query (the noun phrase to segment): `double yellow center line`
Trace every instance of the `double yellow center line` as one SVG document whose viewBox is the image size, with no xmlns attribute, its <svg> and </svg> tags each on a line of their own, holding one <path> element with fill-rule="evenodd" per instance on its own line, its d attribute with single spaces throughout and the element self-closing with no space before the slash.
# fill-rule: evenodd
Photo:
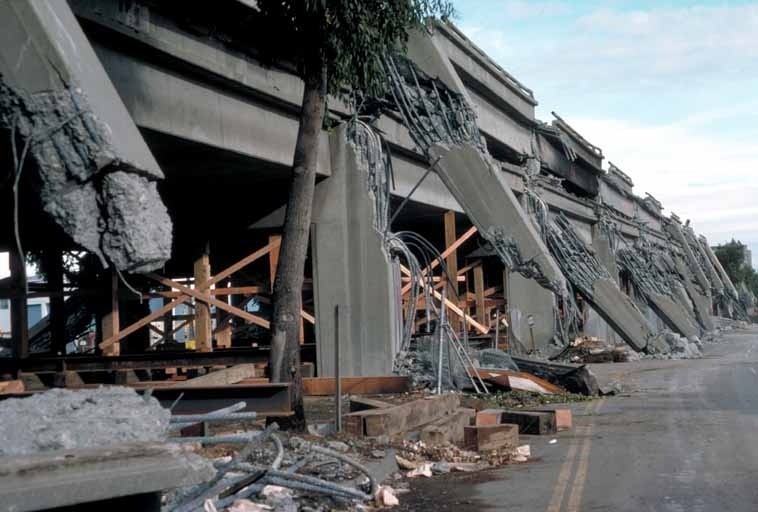
<svg viewBox="0 0 758 512">
<path fill-rule="evenodd" d="M 567 456 L 561 468 L 552 497 L 546 512 L 560 512 L 562 508 L 567 491 L 569 491 L 566 507 L 566 512 L 578 512 L 584 488 L 587 475 L 593 426 L 590 419 L 590 425 L 576 427 L 576 437 L 571 440 Z M 591 416 L 598 412 L 605 399 L 600 399 L 587 405 L 585 411 L 587 415 Z M 572 476 L 572 469 L 576 464 L 576 469 L 573 475 L 573 484 L 569 487 Z"/>
</svg>

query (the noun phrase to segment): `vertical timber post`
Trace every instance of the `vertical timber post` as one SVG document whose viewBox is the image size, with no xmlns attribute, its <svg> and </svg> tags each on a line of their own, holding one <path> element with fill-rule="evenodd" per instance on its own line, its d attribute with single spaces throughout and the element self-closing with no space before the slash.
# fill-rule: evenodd
<svg viewBox="0 0 758 512">
<path fill-rule="evenodd" d="M 510 281 L 508 268 L 506 267 L 503 271 L 503 288 L 505 303 L 504 307 L 505 319 L 507 324 L 506 335 L 506 351 L 510 353 L 513 337 L 512 325 L 510 311 Z"/>
<path fill-rule="evenodd" d="M 29 357 L 27 302 L 27 279 L 25 262 L 22 255 L 15 250 L 11 250 L 9 257 L 10 261 L 11 283 L 13 293 L 11 301 L 11 330 L 13 342 L 14 356 L 21 359 Z"/>
<path fill-rule="evenodd" d="M 102 339 L 104 340 L 119 333 L 120 329 L 119 304 L 118 299 L 118 274 L 113 268 L 110 272 L 110 278 L 107 289 L 107 312 L 102 316 L 101 323 Z M 108 356 L 116 356 L 120 355 L 120 340 L 103 349 L 103 355 Z"/>
<path fill-rule="evenodd" d="M 211 318 L 209 305 L 198 300 L 195 304 L 196 351 L 201 352 L 213 352 L 212 342 Z M 195 287 L 197 290 L 211 292 L 208 290 L 204 290 L 205 284 L 211 277 L 211 272 L 209 258 L 209 252 L 207 244 L 204 253 L 194 262 L 194 271 Z"/>
<path fill-rule="evenodd" d="M 50 301 L 50 311 L 49 316 L 51 352 L 56 355 L 65 355 L 67 342 L 65 330 L 66 317 L 65 314 L 65 304 L 63 274 L 63 264 L 61 252 L 56 249 L 51 249 L 45 253 L 47 271 L 48 273 L 48 291 L 51 292 Z"/>
<path fill-rule="evenodd" d="M 457 250 L 453 250 L 448 256 L 445 263 L 450 277 L 453 283 L 447 283 L 447 294 L 448 298 L 459 306 L 458 301 L 458 286 L 457 275 L 458 271 L 457 258 Z M 454 211 L 447 211 L 444 215 L 445 247 L 448 247 L 457 241 L 456 233 L 456 220 Z M 459 329 L 458 318 L 453 315 L 450 319 L 451 326 L 456 333 Z"/>
<path fill-rule="evenodd" d="M 488 320 L 485 308 L 484 285 L 483 264 L 479 264 L 473 268 L 474 278 L 475 298 L 476 312 L 476 320 L 482 324 L 487 324 Z"/>
</svg>

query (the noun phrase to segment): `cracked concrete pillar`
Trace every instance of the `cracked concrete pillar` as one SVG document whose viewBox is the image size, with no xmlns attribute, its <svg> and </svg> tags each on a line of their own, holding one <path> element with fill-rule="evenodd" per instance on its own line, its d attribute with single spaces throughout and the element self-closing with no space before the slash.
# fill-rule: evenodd
<svg viewBox="0 0 758 512">
<path fill-rule="evenodd" d="M 555 323 L 554 319 L 555 303 L 555 297 L 553 293 L 537 284 L 533 279 L 528 279 L 516 273 L 511 272 L 508 277 L 509 281 L 508 293 L 507 297 L 511 324 L 511 331 L 518 341 L 527 349 L 531 349 L 531 335 L 528 323 L 528 317 L 532 315 L 534 322 L 533 332 L 536 349 L 543 349 L 548 346 L 555 334 Z"/>
<path fill-rule="evenodd" d="M 682 247 L 685 260 L 697 282 L 706 294 L 710 295 L 711 285 L 693 252 L 691 247 L 683 231 L 683 228 L 679 220 L 672 214 L 671 220 L 664 223 L 664 228 L 674 240 L 678 242 Z"/>
<path fill-rule="evenodd" d="M 374 198 L 369 191 L 367 167 L 358 149 L 347 141 L 345 124 L 330 135 L 332 175 L 317 185 L 314 201 L 313 222 L 311 236 L 316 325 L 317 355 L 319 376 L 332 376 L 334 371 L 334 306 L 339 305 L 342 313 L 339 322 L 340 348 L 340 371 L 343 376 L 360 375 L 383 375 L 391 372 L 396 348 L 399 344 L 398 310 L 400 302 L 394 282 L 396 276 L 382 236 L 374 227 L 376 215 Z"/>
</svg>

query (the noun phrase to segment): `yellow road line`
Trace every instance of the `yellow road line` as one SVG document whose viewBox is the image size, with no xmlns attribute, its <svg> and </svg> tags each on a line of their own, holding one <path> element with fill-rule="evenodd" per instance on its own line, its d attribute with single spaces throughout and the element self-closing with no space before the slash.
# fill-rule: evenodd
<svg viewBox="0 0 758 512">
<path fill-rule="evenodd" d="M 579 459 L 578 467 L 571 492 L 569 496 L 567 507 L 567 512 L 578 512 L 587 476 L 589 461 L 589 456 L 591 444 L 591 437 L 593 429 L 591 422 L 586 431 L 586 438 L 583 443 Z M 600 399 L 590 413 L 593 414 L 597 412 L 605 399 Z"/>
<path fill-rule="evenodd" d="M 577 452 L 578 444 L 575 440 L 572 440 L 567 456 L 561 468 L 551 501 L 547 509 L 547 512 L 559 512 L 562 504 L 568 482 L 570 478 L 570 471 L 574 461 Z"/>
<path fill-rule="evenodd" d="M 567 456 L 562 465 L 551 500 L 546 511 L 547 512 L 559 512 L 561 508 L 566 490 L 568 484 L 571 476 L 571 469 L 574 464 L 579 443 L 572 438 Z M 585 413 L 589 414 L 594 403 L 590 403 L 585 408 Z"/>
</svg>

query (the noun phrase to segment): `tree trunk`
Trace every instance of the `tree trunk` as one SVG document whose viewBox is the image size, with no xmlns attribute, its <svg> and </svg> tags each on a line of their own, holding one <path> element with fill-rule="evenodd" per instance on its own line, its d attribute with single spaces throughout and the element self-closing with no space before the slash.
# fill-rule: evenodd
<svg viewBox="0 0 758 512">
<path fill-rule="evenodd" d="M 286 210 L 280 254 L 275 280 L 273 297 L 274 307 L 271 329 L 271 347 L 269 365 L 271 382 L 291 382 L 291 410 L 296 414 L 289 418 L 275 418 L 279 425 L 302 430 L 305 426 L 300 365 L 300 348 L 298 336 L 305 262 L 307 254 L 320 136 L 325 111 L 326 89 L 326 77 L 324 67 L 314 67 L 306 74 L 300 123 L 294 155 L 291 186 Z"/>
</svg>

